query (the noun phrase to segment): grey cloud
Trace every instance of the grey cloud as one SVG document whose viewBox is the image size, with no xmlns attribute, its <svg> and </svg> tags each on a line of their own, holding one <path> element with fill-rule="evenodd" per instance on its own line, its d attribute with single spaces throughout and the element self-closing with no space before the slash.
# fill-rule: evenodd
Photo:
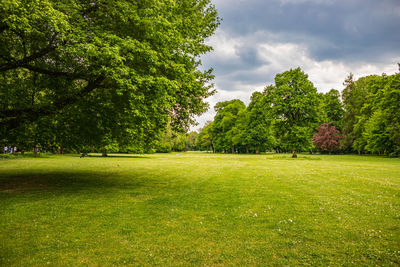
<svg viewBox="0 0 400 267">
<path fill-rule="evenodd" d="M 224 20 L 221 26 L 227 33 L 233 36 L 245 36 L 258 31 L 268 31 L 280 34 L 280 41 L 297 42 L 307 42 L 307 39 L 318 40 L 317 44 L 309 43 L 311 55 L 317 60 L 330 59 L 346 59 L 353 60 L 359 57 L 372 58 L 386 57 L 398 52 L 398 45 L 400 41 L 400 2 L 396 0 L 365 0 L 318 1 L 261 1 L 250 0 L 246 1 L 225 1 L 216 3 Z M 328 43 L 328 46 L 322 46 L 318 43 Z"/>
<path fill-rule="evenodd" d="M 243 43 L 245 44 L 235 45 L 235 57 L 229 57 L 225 58 L 223 57 L 219 57 L 217 52 L 212 53 L 203 57 L 203 61 L 206 62 L 207 67 L 214 67 L 214 74 L 218 76 L 223 75 L 229 74 L 238 70 L 242 69 L 249 70 L 253 70 L 263 65 L 269 64 L 270 63 L 262 58 L 257 50 L 257 46 L 253 44 Z"/>
<path fill-rule="evenodd" d="M 400 62 L 400 0 L 235 0 L 213 0 L 223 21 L 213 40 L 216 50 L 202 57 L 204 68 L 214 68 L 215 82 L 218 93 L 210 98 L 211 109 L 199 119 L 201 128 L 205 121 L 213 116 L 213 106 L 216 102 L 237 98 L 249 101 L 252 92 L 272 83 L 275 75 L 291 68 L 301 67 L 308 75 L 318 90 L 325 91 L 332 88 L 341 89 L 343 80 L 350 71 L 358 77 L 376 73 L 392 73 L 397 70 L 396 62 Z"/>
<path fill-rule="evenodd" d="M 234 48 L 234 56 L 222 57 L 216 51 L 203 57 L 203 61 L 205 68 L 213 67 L 217 85 L 223 90 L 238 90 L 238 84 L 257 84 L 271 80 L 276 73 L 268 73 L 258 74 L 258 69 L 269 64 L 268 57 L 261 57 L 258 49 L 260 44 L 269 43 L 293 43 L 306 48 L 310 58 L 316 61 L 330 60 L 352 64 L 356 62 L 384 63 L 397 58 L 400 54 L 400 0 L 340 0 L 336 1 L 320 0 L 274 0 L 268 1 L 244 0 L 217 0 L 215 4 L 223 19 L 221 26 L 221 31 L 228 36 L 238 41 Z M 270 71 L 279 69 L 271 67 Z M 297 67 L 296 63 L 291 67 Z"/>
</svg>

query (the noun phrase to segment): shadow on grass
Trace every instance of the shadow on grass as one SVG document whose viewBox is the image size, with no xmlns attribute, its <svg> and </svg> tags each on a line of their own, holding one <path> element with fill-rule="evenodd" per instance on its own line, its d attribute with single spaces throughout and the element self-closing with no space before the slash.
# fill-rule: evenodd
<svg viewBox="0 0 400 267">
<path fill-rule="evenodd" d="M 49 158 L 53 155 L 49 153 L 39 153 L 36 155 L 33 154 L 28 152 L 23 155 L 21 153 L 11 154 L 0 154 L 0 160 L 5 159 L 15 159 L 32 158 Z"/>
<path fill-rule="evenodd" d="M 291 154 L 287 154 L 289 155 L 269 155 L 265 158 L 271 160 L 291 160 L 295 161 L 304 160 L 321 160 L 321 158 L 320 157 L 310 156 L 299 155 L 299 153 L 297 158 L 292 158 Z"/>
<path fill-rule="evenodd" d="M 90 154 L 85 156 L 85 157 L 96 158 L 129 158 L 136 158 L 145 159 L 149 159 L 150 157 L 142 155 L 133 155 L 125 154 L 121 155 L 117 154 L 109 154 L 105 157 L 100 154 Z M 84 158 L 83 156 L 82 158 Z"/>
<path fill-rule="evenodd" d="M 0 200 L 4 195 L 10 196 L 23 193 L 32 193 L 39 192 L 43 193 L 50 192 L 53 194 L 69 194 L 82 193 L 83 190 L 92 193 L 106 193 L 122 187 L 127 188 L 131 187 L 136 188 L 144 185 L 144 181 L 133 177 L 133 179 L 125 180 L 116 174 L 92 171 L 81 171 L 71 170 L 69 171 L 61 171 L 41 173 L 24 173 L 14 174 L 6 173 L 0 174 Z"/>
</svg>

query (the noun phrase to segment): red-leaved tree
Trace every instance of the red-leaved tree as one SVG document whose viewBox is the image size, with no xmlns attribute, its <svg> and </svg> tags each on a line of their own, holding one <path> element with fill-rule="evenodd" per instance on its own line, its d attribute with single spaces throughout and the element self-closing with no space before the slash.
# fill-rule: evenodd
<svg viewBox="0 0 400 267">
<path fill-rule="evenodd" d="M 330 155 L 330 153 L 339 149 L 340 145 L 340 141 L 342 138 L 342 136 L 335 126 L 331 125 L 331 123 L 323 123 L 317 128 L 317 132 L 314 133 L 313 138 L 313 144 L 318 148 L 324 151 L 328 151 Z"/>
</svg>

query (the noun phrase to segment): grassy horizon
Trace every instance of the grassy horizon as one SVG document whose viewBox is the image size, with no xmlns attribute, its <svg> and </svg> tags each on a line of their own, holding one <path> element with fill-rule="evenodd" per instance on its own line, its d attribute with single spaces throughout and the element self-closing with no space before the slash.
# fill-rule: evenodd
<svg viewBox="0 0 400 267">
<path fill-rule="evenodd" d="M 289 154 L 245 155 L 231 155 L 191 152 L 183 153 L 140 155 L 116 155 L 80 158 L 75 155 L 49 155 L 45 157 L 8 159 L 0 160 L 0 265 L 145 265 L 297 265 L 302 264 L 325 265 L 400 265 L 400 160 L 373 156 L 338 155 L 299 155 L 299 159 L 292 159 Z"/>
</svg>

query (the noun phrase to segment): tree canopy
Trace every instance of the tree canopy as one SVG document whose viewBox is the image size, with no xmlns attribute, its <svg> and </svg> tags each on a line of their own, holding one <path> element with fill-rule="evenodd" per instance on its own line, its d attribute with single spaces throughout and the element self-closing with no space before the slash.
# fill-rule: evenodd
<svg viewBox="0 0 400 267">
<path fill-rule="evenodd" d="M 0 98 L 1 102 L 0 113 L 1 138 L 7 142 L 17 143 L 21 146 L 37 145 L 86 146 L 103 146 L 114 143 L 123 147 L 142 148 L 150 144 L 169 122 L 176 129 L 186 129 L 193 121 L 193 116 L 203 113 L 207 107 L 204 99 L 215 92 L 208 82 L 213 78 L 211 70 L 201 71 L 199 56 L 211 50 L 204 40 L 213 34 L 219 23 L 216 8 L 207 0 L 157 0 L 135 1 L 122 0 L 114 1 L 101 0 L 87 1 L 76 0 L 72 1 L 49 0 L 37 1 L 9 0 L 0 2 Z M 36 139 L 32 133 L 40 133 Z"/>
<path fill-rule="evenodd" d="M 317 129 L 317 133 L 316 131 L 313 135 L 313 143 L 315 146 L 323 151 L 327 151 L 330 153 L 334 151 L 339 150 L 340 146 L 340 141 L 342 137 L 339 132 L 335 126 L 331 125 L 331 123 L 322 123 Z"/>
<path fill-rule="evenodd" d="M 317 122 L 317 107 L 316 103 L 318 103 L 317 90 L 312 83 L 308 79 L 308 75 L 303 72 L 299 67 L 282 73 L 275 76 L 275 85 L 266 86 L 264 94 L 268 97 L 272 107 L 272 111 L 276 121 L 276 128 L 277 136 L 280 140 L 281 145 L 285 148 L 293 151 L 293 157 L 296 157 L 296 151 L 311 149 L 311 139 L 313 132 L 313 127 Z"/>
</svg>

